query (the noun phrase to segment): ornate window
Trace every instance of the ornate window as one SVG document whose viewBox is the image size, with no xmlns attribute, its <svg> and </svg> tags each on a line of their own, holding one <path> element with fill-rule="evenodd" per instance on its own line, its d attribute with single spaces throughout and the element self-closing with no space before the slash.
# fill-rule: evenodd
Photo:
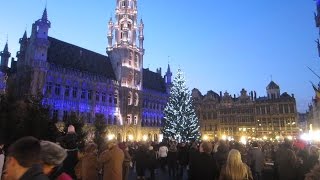
<svg viewBox="0 0 320 180">
<path fill-rule="evenodd" d="M 60 95 L 60 84 L 55 84 L 55 95 Z"/>
<path fill-rule="evenodd" d="M 65 97 L 69 97 L 70 93 L 70 86 L 66 86 L 65 89 L 64 95 Z"/>
<path fill-rule="evenodd" d="M 103 92 L 102 95 L 101 100 L 102 98 L 102 102 L 106 102 L 106 93 Z"/>
<path fill-rule="evenodd" d="M 129 91 L 128 96 L 128 105 L 132 105 L 132 93 L 133 92 Z"/>
<path fill-rule="evenodd" d="M 88 99 L 91 100 L 92 100 L 92 90 L 89 90 L 88 93 Z"/>
<path fill-rule="evenodd" d="M 46 87 L 46 94 L 51 94 L 52 88 L 52 82 L 47 82 Z"/>
<path fill-rule="evenodd" d="M 116 91 L 114 95 L 114 104 L 118 104 L 118 92 Z"/>
<path fill-rule="evenodd" d="M 73 91 L 72 92 L 73 98 L 77 98 L 77 94 L 78 88 L 77 87 L 73 87 Z"/>
<path fill-rule="evenodd" d="M 140 55 L 136 54 L 134 60 L 134 65 L 135 67 L 139 67 L 139 56 Z"/>
<path fill-rule="evenodd" d="M 84 89 L 82 89 L 81 95 L 81 99 L 85 99 L 86 97 L 86 90 Z"/>
<path fill-rule="evenodd" d="M 123 7 L 127 6 L 126 5 L 126 1 L 124 0 L 120 2 L 120 6 Z"/>
<path fill-rule="evenodd" d="M 132 62 L 132 60 L 133 59 L 129 58 L 128 61 L 129 66 L 131 66 Z"/>
<path fill-rule="evenodd" d="M 134 105 L 137 106 L 138 106 L 139 102 L 139 97 L 138 93 L 135 93 L 134 100 Z"/>
<path fill-rule="evenodd" d="M 110 92 L 109 97 L 109 102 L 111 105 L 112 101 L 112 94 Z"/>
<path fill-rule="evenodd" d="M 99 101 L 100 99 L 100 94 L 97 90 L 96 92 L 96 101 Z"/>
<path fill-rule="evenodd" d="M 133 121 L 134 125 L 136 125 L 138 124 L 138 118 L 136 114 L 134 117 L 134 123 Z"/>
<path fill-rule="evenodd" d="M 127 116 L 127 124 L 130 125 L 132 124 L 132 116 L 133 115 L 129 114 Z"/>
</svg>

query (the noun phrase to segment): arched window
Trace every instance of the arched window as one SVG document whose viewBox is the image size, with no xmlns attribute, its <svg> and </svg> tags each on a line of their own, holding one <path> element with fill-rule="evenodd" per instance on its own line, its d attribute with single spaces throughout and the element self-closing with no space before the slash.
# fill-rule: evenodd
<svg viewBox="0 0 320 180">
<path fill-rule="evenodd" d="M 133 121 L 134 125 L 136 125 L 138 124 L 138 116 L 136 114 L 134 117 L 134 123 Z"/>
<path fill-rule="evenodd" d="M 136 54 L 134 59 L 134 63 L 135 67 L 139 67 L 139 56 L 140 55 Z"/>
<path fill-rule="evenodd" d="M 115 91 L 114 96 L 114 104 L 118 104 L 118 91 Z"/>
<path fill-rule="evenodd" d="M 128 96 L 128 105 L 132 105 L 132 93 L 133 92 L 129 91 Z"/>
<path fill-rule="evenodd" d="M 127 125 L 131 125 L 132 123 L 132 116 L 133 115 L 129 114 L 127 116 Z"/>
<path fill-rule="evenodd" d="M 127 6 L 126 5 L 126 1 L 124 0 L 120 2 L 120 6 L 123 7 Z"/>
<path fill-rule="evenodd" d="M 135 93 L 134 100 L 134 105 L 137 106 L 138 106 L 139 102 L 139 97 L 138 93 Z"/>
</svg>

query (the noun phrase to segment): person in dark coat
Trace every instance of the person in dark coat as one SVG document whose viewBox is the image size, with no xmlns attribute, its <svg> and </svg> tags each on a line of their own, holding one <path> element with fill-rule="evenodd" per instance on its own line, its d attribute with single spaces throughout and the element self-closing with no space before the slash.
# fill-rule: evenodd
<svg viewBox="0 0 320 180">
<path fill-rule="evenodd" d="M 176 144 L 173 142 L 170 146 L 169 148 L 167 160 L 168 160 L 168 164 L 169 176 L 171 177 L 175 177 L 176 175 L 177 166 L 178 154 Z"/>
<path fill-rule="evenodd" d="M 138 149 L 136 153 L 136 167 L 137 175 L 137 179 L 144 179 L 145 177 L 145 173 L 147 166 L 147 164 L 148 160 L 146 155 L 147 153 L 147 148 L 145 144 L 144 144 L 142 145 L 138 148 Z"/>
<path fill-rule="evenodd" d="M 309 154 L 305 164 L 307 171 L 308 173 L 314 166 L 319 164 L 319 159 L 318 148 L 315 146 L 311 146 L 309 149 Z"/>
<path fill-rule="evenodd" d="M 189 158 L 188 166 L 189 164 L 188 170 L 189 178 L 191 175 L 191 169 L 193 169 L 195 161 L 197 157 L 199 152 L 198 150 L 198 146 L 196 142 L 193 142 L 191 145 L 189 152 L 189 153 L 188 157 L 189 156 L 188 160 Z"/>
<path fill-rule="evenodd" d="M 257 142 L 253 142 L 252 147 L 253 148 L 249 151 L 247 159 L 248 164 L 251 169 L 254 180 L 261 180 L 262 176 L 262 172 L 264 164 L 264 155 L 260 148 L 259 147 Z"/>
<path fill-rule="evenodd" d="M 155 178 L 155 171 L 157 164 L 156 153 L 153 148 L 153 146 L 149 146 L 147 153 L 147 160 L 148 158 L 147 163 L 148 161 L 147 166 L 147 167 L 150 172 L 150 180 L 154 180 Z"/>
<path fill-rule="evenodd" d="M 74 126 L 70 125 L 68 128 L 68 130 L 67 134 L 63 137 L 61 146 L 62 145 L 67 151 L 67 156 L 63 163 L 63 171 L 67 173 L 69 175 L 74 179 L 76 179 L 75 168 L 79 160 L 78 157 L 78 153 L 79 151 L 77 143 L 77 137 Z"/>
<path fill-rule="evenodd" d="M 191 160 L 193 165 L 190 170 L 190 180 L 214 180 L 217 175 L 217 169 L 215 161 L 211 155 L 212 149 L 212 144 L 208 142 L 203 142 L 200 146 L 199 153 L 197 153 L 196 157 Z"/>
<path fill-rule="evenodd" d="M 226 163 L 229 151 L 229 149 L 225 142 L 224 141 L 220 141 L 219 144 L 218 149 L 217 147 L 217 151 L 214 155 L 214 158 L 216 161 L 218 172 L 217 176 L 218 178 L 221 171 L 221 169 Z"/>
<path fill-rule="evenodd" d="M 28 136 L 30 137 L 24 137 L 20 139 L 15 142 L 9 147 L 9 151 L 7 160 L 6 165 L 4 179 L 9 179 L 30 180 L 49 180 L 47 176 L 43 172 L 41 165 L 40 166 L 41 160 L 40 154 L 41 150 L 40 142 L 38 139 Z"/>
<path fill-rule="evenodd" d="M 292 145 L 290 141 L 289 140 L 285 140 L 284 144 L 279 148 L 277 152 L 277 156 L 276 160 L 278 167 L 278 172 L 279 180 L 295 180 L 297 176 L 297 166 L 298 164 L 296 156 L 293 150 L 292 149 Z"/>
<path fill-rule="evenodd" d="M 187 147 L 185 143 L 181 143 L 178 150 L 178 154 L 179 170 L 179 177 L 183 177 L 183 172 L 186 168 L 188 164 L 189 159 L 188 156 L 188 151 Z"/>
</svg>

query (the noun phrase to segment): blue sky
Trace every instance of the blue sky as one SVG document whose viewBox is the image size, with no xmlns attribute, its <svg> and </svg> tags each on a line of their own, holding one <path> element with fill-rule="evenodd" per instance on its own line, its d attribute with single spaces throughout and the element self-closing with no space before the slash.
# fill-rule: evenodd
<svg viewBox="0 0 320 180">
<path fill-rule="evenodd" d="M 314 0 L 298 0 L 294 1 L 276 0 L 244 0 L 240 1 L 208 0 L 187 1 L 177 0 L 163 0 L 159 1 L 145 0 L 139 0 L 139 17 L 142 17 L 145 24 L 145 45 L 146 53 L 144 57 L 144 67 L 154 70 L 160 66 L 166 69 L 169 55 L 171 67 L 175 72 L 180 66 L 185 73 L 190 89 L 197 87 L 203 94 L 212 89 L 217 92 L 226 90 L 232 94 L 240 94 L 240 90 L 245 87 L 248 91 L 255 90 L 260 97 L 266 94 L 265 89 L 271 78 L 279 84 L 282 92 L 294 93 L 297 100 L 298 111 L 305 111 L 314 93 L 310 84 L 310 80 L 318 84 L 319 80 L 307 69 L 308 65 L 320 74 L 320 65 L 315 42 L 319 32 L 315 26 L 313 14 L 316 8 Z M 67 42 L 104 54 L 107 43 L 107 23 L 110 17 L 114 15 L 115 0 L 47 0 L 48 16 L 52 24 L 49 35 Z M 26 1 L 16 0 L 1 0 L 0 50 L 3 48 L 8 35 L 10 53 L 15 54 L 19 47 L 18 41 L 26 28 L 29 36 L 32 23 L 40 18 L 46 3 L 46 0 L 30 0 Z"/>
</svg>

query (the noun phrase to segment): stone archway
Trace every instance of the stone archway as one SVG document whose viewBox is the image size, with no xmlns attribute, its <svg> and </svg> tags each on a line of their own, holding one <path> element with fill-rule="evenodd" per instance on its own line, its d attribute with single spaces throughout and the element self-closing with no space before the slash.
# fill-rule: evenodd
<svg viewBox="0 0 320 180">
<path fill-rule="evenodd" d="M 153 140 L 153 137 L 151 133 L 149 133 L 148 136 L 148 140 L 151 141 Z"/>
<path fill-rule="evenodd" d="M 154 134 L 154 139 L 153 137 L 154 142 L 158 142 L 158 135 L 156 134 Z"/>
<path fill-rule="evenodd" d="M 118 133 L 117 136 L 117 140 L 118 142 L 122 142 L 122 137 L 121 133 Z"/>
<path fill-rule="evenodd" d="M 135 137 L 136 139 L 135 135 L 134 130 L 130 128 L 130 129 L 127 130 L 126 135 L 125 141 L 132 141 L 136 140 Z"/>
</svg>

